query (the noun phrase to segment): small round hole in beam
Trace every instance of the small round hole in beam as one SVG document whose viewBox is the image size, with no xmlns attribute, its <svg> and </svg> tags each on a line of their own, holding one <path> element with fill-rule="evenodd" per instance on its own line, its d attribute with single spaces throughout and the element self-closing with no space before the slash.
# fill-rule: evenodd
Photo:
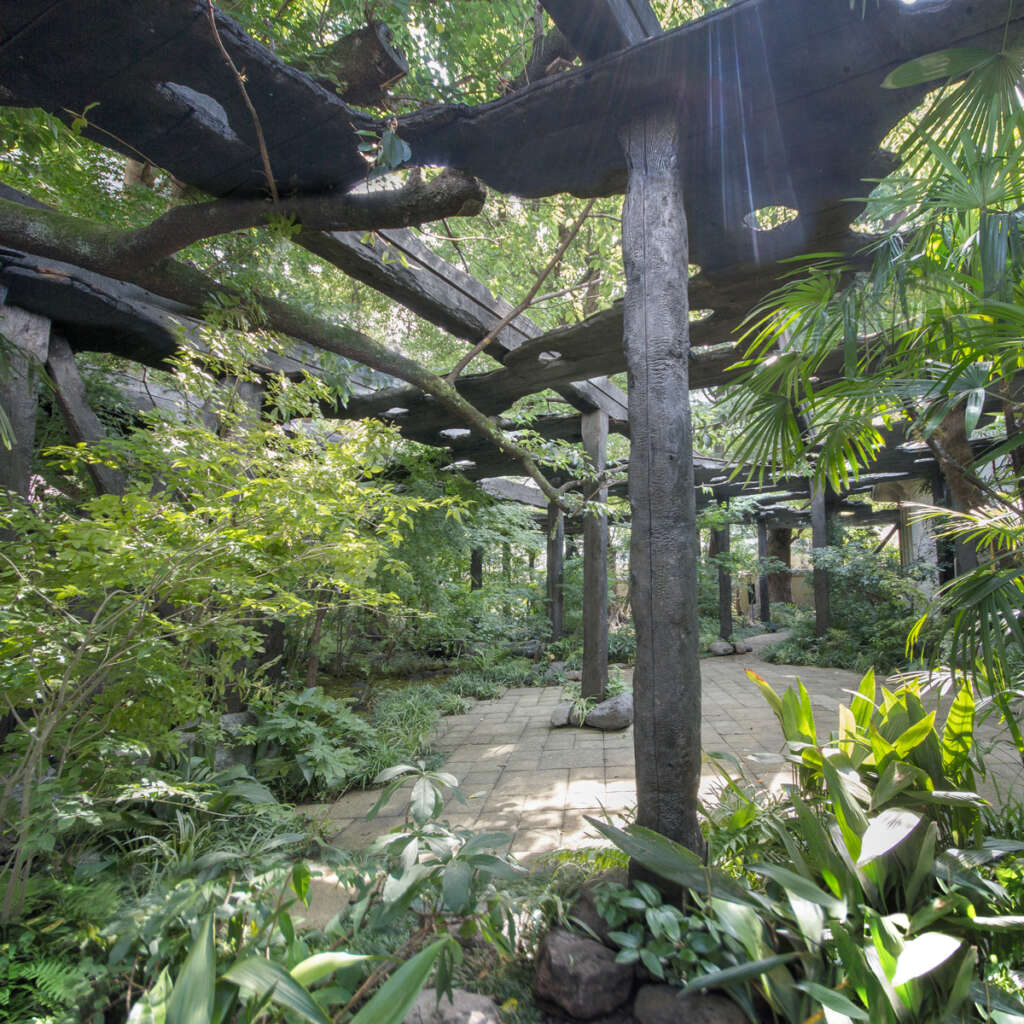
<svg viewBox="0 0 1024 1024">
<path fill-rule="evenodd" d="M 799 211 L 791 207 L 783 206 L 765 206 L 749 212 L 744 218 L 744 223 L 747 227 L 757 231 L 770 231 L 794 221 L 799 215 Z"/>
</svg>

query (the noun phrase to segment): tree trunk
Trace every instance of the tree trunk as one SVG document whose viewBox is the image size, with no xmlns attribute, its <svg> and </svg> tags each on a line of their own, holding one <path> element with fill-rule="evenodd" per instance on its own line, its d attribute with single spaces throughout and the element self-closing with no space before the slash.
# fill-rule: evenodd
<svg viewBox="0 0 1024 1024">
<path fill-rule="evenodd" d="M 472 548 L 470 556 L 470 590 L 477 590 L 481 589 L 483 585 L 483 559 L 484 553 L 482 548 Z"/>
<path fill-rule="evenodd" d="M 634 684 L 638 822 L 698 852 L 705 848 L 696 813 L 701 764 L 701 698 L 697 596 L 696 523 L 689 386 L 688 243 L 681 177 L 677 114 L 667 110 L 643 114 L 621 132 L 629 172 L 621 236 L 627 285 L 624 310 L 624 342 L 629 374 L 631 545 L 632 602 L 638 642 Z"/>
</svg>

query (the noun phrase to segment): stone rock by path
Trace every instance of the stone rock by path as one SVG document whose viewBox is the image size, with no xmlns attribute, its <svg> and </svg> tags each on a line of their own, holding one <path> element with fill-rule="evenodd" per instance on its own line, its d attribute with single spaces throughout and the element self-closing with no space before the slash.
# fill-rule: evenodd
<svg viewBox="0 0 1024 1024">
<path fill-rule="evenodd" d="M 732 643 L 724 640 L 719 640 L 711 643 L 708 648 L 711 654 L 717 656 L 728 656 L 736 653 L 736 649 Z"/>
<path fill-rule="evenodd" d="M 590 1020 L 610 1014 L 625 1004 L 632 994 L 634 979 L 634 965 L 615 963 L 615 953 L 595 940 L 555 928 L 550 931 L 542 942 L 537 955 L 534 994 L 542 1002 L 559 1007 L 571 1016 L 581 1020 Z"/>
<path fill-rule="evenodd" d="M 747 1018 L 738 1005 L 724 996 L 712 995 L 694 995 L 680 998 L 680 990 L 668 985 L 649 985 L 639 988 L 633 1008 L 633 1015 L 638 1024 L 745 1024 Z"/>
<path fill-rule="evenodd" d="M 550 720 L 550 724 L 552 728 L 562 728 L 571 725 L 578 726 L 582 723 L 577 713 L 575 713 L 573 703 L 565 702 L 555 706 L 551 713 Z"/>
<path fill-rule="evenodd" d="M 563 676 L 565 671 L 565 661 L 553 661 L 548 664 L 545 673 L 545 677 L 548 682 L 559 682 Z"/>
<path fill-rule="evenodd" d="M 571 907 L 568 916 L 570 924 L 577 925 L 590 932 L 603 944 L 613 949 L 617 948 L 610 937 L 611 928 L 598 911 L 594 891 L 595 887 L 588 883 Z M 620 878 L 616 876 L 614 880 L 624 882 L 628 881 L 623 871 Z M 605 876 L 609 881 L 613 876 Z"/>
<path fill-rule="evenodd" d="M 604 701 L 591 710 L 584 722 L 586 726 L 604 731 L 614 731 L 627 728 L 632 724 L 634 716 L 633 697 L 632 693 L 623 693 Z"/>
<path fill-rule="evenodd" d="M 571 682 L 582 682 L 582 672 L 579 670 L 568 670 L 565 674 L 567 680 Z"/>
<path fill-rule="evenodd" d="M 437 1002 L 437 991 L 430 987 L 420 992 L 404 1020 L 404 1024 L 502 1024 L 498 1007 L 490 997 L 458 989 L 453 989 L 451 1001 L 447 996 L 442 996 L 440 1003 Z"/>
</svg>

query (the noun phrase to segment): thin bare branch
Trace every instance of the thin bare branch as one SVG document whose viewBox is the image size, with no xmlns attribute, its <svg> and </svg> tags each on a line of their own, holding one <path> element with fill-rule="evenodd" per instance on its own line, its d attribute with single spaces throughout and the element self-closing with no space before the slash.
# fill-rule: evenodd
<svg viewBox="0 0 1024 1024">
<path fill-rule="evenodd" d="M 531 305 L 541 286 L 558 264 L 583 225 L 597 200 L 592 198 L 586 205 L 570 230 L 563 239 L 548 263 L 538 276 L 524 298 L 471 350 L 462 358 L 444 379 L 449 384 L 454 383 L 467 365 L 489 345 L 494 338 Z"/>
</svg>

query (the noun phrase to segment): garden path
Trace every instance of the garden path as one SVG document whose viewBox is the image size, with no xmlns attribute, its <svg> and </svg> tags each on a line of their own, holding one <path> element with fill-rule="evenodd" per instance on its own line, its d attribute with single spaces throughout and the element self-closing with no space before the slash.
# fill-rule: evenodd
<svg viewBox="0 0 1024 1024">
<path fill-rule="evenodd" d="M 442 769 L 456 775 L 468 804 L 449 799 L 444 816 L 453 824 L 508 833 L 510 851 L 527 860 L 552 850 L 594 845 L 600 841 L 584 817 L 614 816 L 636 805 L 633 729 L 610 733 L 574 728 L 551 729 L 550 712 L 563 698 L 560 687 L 508 689 L 500 700 L 477 702 L 467 713 L 442 719 L 436 748 L 449 755 Z M 837 704 L 859 685 L 859 674 L 835 669 L 768 664 L 758 654 L 779 636 L 753 637 L 753 653 L 702 660 L 704 764 L 700 796 L 712 800 L 722 784 L 712 754 L 725 753 L 733 776 L 738 762 L 749 779 L 768 789 L 792 781 L 792 770 L 782 756 L 782 734 L 768 705 L 744 673 L 748 667 L 762 674 L 779 693 L 800 678 L 809 691 L 822 730 L 835 728 Z M 352 792 L 331 803 L 302 808 L 325 824 L 335 845 L 359 849 L 402 822 L 407 806 L 407 793 L 400 789 L 372 822 L 364 817 L 380 795 L 375 791 Z M 987 757 L 991 774 L 986 795 L 1005 798 L 1011 792 L 1024 795 L 1024 771 L 1011 745 L 997 742 Z M 980 730 L 986 742 L 998 738 L 993 725 Z"/>
</svg>

